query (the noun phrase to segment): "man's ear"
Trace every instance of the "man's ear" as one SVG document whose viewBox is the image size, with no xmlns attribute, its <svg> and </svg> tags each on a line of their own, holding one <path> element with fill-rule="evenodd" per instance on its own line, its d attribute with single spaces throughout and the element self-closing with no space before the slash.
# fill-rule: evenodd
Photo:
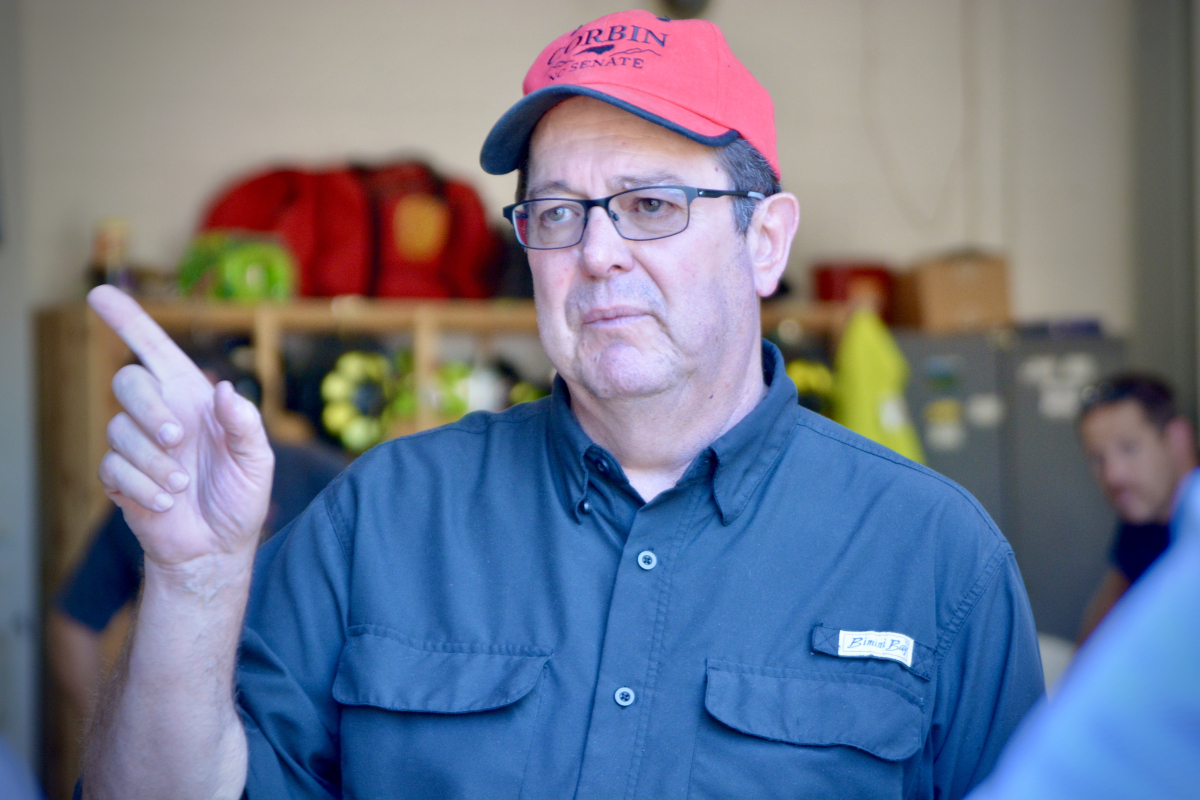
<svg viewBox="0 0 1200 800">
<path fill-rule="evenodd" d="M 1187 472 L 1196 465 L 1197 453 L 1195 435 L 1195 431 L 1190 421 L 1183 417 L 1176 417 L 1168 422 L 1163 432 L 1172 461 L 1180 475 Z"/>
<path fill-rule="evenodd" d="M 767 297 L 774 292 L 787 264 L 790 248 L 800 222 L 800 206 L 797 198 L 792 193 L 782 192 L 770 196 L 759 203 L 746 234 L 747 247 L 753 269 L 756 292 L 761 297 Z"/>
</svg>

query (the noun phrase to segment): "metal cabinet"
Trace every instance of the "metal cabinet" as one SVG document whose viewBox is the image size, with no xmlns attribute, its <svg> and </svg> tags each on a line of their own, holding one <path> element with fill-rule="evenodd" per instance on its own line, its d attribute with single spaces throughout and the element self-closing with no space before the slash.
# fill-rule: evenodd
<svg viewBox="0 0 1200 800">
<path fill-rule="evenodd" d="M 1080 390 L 1090 382 L 1120 369 L 1125 359 L 1122 340 L 1102 336 L 1053 337 L 1006 332 L 940 337 L 906 332 L 896 338 L 911 367 L 907 398 L 930 466 L 970 490 L 994 518 L 1011 543 L 1021 569 L 1039 631 L 1074 639 L 1085 604 L 1102 577 L 1116 517 L 1094 482 L 1077 439 L 1076 422 Z"/>
</svg>

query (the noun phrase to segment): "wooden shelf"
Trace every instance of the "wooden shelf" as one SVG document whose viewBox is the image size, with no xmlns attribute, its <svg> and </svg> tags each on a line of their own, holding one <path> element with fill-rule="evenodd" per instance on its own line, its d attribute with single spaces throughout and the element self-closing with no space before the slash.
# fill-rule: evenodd
<svg viewBox="0 0 1200 800">
<path fill-rule="evenodd" d="M 307 299 L 277 304 L 246 304 L 201 302 L 145 302 L 146 311 L 170 333 L 198 331 L 240 333 L 250 336 L 255 352 L 255 370 L 261 387 L 263 419 L 273 436 L 285 441 L 303 437 L 304 424 L 286 411 L 280 349 L 282 336 L 287 332 L 384 334 L 410 330 L 414 336 L 413 351 L 419 401 L 431 396 L 443 332 L 456 332 L 489 335 L 499 333 L 537 333 L 537 318 L 532 300 L 450 300 L 444 301 L 371 299 L 348 296 L 329 300 Z M 767 302 L 762 311 L 764 329 L 771 330 L 785 320 L 792 320 L 801 330 L 820 335 L 836 333 L 845 321 L 845 307 L 839 304 L 812 304 L 793 302 Z M 402 428 L 407 432 L 423 430 L 444 422 L 427 403 L 418 402 L 415 424 Z"/>
</svg>

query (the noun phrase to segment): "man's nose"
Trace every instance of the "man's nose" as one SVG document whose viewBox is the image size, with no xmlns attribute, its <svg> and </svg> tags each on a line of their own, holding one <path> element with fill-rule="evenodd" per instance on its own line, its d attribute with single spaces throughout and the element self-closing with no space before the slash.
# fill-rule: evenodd
<svg viewBox="0 0 1200 800">
<path fill-rule="evenodd" d="M 615 222 L 608 211 L 601 207 L 594 207 L 588 210 L 589 215 L 581 244 L 582 266 L 587 273 L 596 277 L 604 277 L 616 271 L 625 270 L 631 268 L 631 256 L 626 240 L 616 231 Z"/>
<path fill-rule="evenodd" d="M 1109 457 L 1102 462 L 1101 471 L 1101 478 L 1105 485 L 1109 487 L 1118 487 L 1123 483 L 1127 475 L 1127 466 L 1122 459 Z"/>
</svg>

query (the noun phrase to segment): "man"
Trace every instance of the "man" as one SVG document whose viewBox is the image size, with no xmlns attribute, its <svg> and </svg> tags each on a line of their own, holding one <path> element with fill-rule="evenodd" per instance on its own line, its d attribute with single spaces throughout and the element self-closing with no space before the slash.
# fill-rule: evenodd
<svg viewBox="0 0 1200 800">
<path fill-rule="evenodd" d="M 1122 596 L 1166 548 L 1170 538 L 1169 523 L 1175 495 L 1184 478 L 1198 464 L 1194 432 L 1190 423 L 1178 412 L 1171 389 L 1164 382 L 1147 375 L 1132 373 L 1115 376 L 1086 390 L 1079 421 L 1080 438 L 1097 481 L 1120 518 L 1110 555 L 1111 565 L 1085 611 L 1078 639 L 1081 644 Z"/>
<path fill-rule="evenodd" d="M 379 446 L 356 461 L 288 531 L 265 545 L 250 572 L 271 463 L 257 416 L 223 384 L 206 393 L 167 338 L 126 298 L 97 289 L 91 303 L 144 359 L 114 383 L 130 415 L 118 418 L 100 476 L 146 547 L 145 587 L 130 651 L 93 732 L 83 783 L 95 796 L 310 797 L 959 797 L 987 773 L 1007 736 L 1043 689 L 1034 626 L 1010 548 L 976 503 L 951 483 L 799 407 L 777 350 L 761 341 L 758 298 L 771 294 L 784 268 L 799 216 L 797 198 L 780 190 L 771 101 L 709 22 L 669 22 L 635 11 L 610 15 L 559 38 L 540 55 L 525 80 L 526 96 L 500 120 L 483 147 L 483 167 L 498 174 L 519 168 L 518 204 L 505 210 L 530 256 L 541 340 L 559 375 L 551 398 Z"/>
</svg>

